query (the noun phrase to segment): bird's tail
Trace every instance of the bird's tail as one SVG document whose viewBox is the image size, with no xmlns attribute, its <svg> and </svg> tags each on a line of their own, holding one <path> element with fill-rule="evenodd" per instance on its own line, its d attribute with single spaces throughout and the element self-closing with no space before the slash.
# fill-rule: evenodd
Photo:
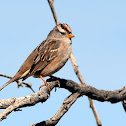
<svg viewBox="0 0 126 126">
<path fill-rule="evenodd" d="M 5 87 L 16 80 L 18 80 L 20 78 L 20 74 L 18 72 L 16 75 L 5 84 L 0 88 L 0 91 Z"/>
</svg>

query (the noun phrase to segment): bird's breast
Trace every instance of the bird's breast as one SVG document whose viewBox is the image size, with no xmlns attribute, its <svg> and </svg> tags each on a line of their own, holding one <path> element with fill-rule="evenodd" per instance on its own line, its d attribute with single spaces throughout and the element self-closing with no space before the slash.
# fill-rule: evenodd
<svg viewBox="0 0 126 126">
<path fill-rule="evenodd" d="M 53 74 L 60 70 L 66 63 L 67 61 L 70 57 L 71 51 L 72 53 L 72 48 L 70 44 L 62 43 L 61 44 L 60 48 L 59 48 L 57 53 L 57 57 L 48 64 L 41 72 L 41 74 L 43 77 L 52 75 Z"/>
</svg>

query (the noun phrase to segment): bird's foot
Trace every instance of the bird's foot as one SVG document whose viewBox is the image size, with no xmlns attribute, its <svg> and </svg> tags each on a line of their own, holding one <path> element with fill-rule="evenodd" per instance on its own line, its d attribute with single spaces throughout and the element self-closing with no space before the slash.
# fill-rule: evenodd
<svg viewBox="0 0 126 126">
<path fill-rule="evenodd" d="M 46 86 L 47 87 L 49 91 L 51 91 L 51 87 L 48 83 L 47 81 L 45 84 L 40 86 L 39 89 L 39 90 L 44 86 Z"/>
</svg>

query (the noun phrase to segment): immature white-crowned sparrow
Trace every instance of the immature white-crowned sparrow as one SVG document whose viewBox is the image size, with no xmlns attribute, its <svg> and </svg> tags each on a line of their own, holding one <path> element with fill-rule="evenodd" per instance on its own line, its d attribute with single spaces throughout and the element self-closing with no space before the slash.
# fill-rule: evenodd
<svg viewBox="0 0 126 126">
<path fill-rule="evenodd" d="M 74 37 L 70 28 L 67 24 L 60 24 L 56 26 L 55 26 L 53 30 L 52 30 L 44 41 L 38 45 L 28 57 L 20 68 L 19 70 L 12 79 L 8 81 L 5 85 L 3 85 L 0 89 L 1 90 L 9 84 L 17 80 L 22 79 L 24 80 L 29 77 L 33 75 L 36 78 L 41 78 L 44 82 L 46 85 L 46 81 L 43 78 L 43 77 L 48 76 L 50 76 L 62 68 L 65 64 L 69 58 L 72 51 L 71 42 L 71 38 Z"/>
</svg>

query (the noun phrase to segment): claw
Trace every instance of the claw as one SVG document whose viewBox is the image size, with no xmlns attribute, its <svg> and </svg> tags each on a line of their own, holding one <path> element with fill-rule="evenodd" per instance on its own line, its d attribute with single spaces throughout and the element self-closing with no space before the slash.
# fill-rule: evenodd
<svg viewBox="0 0 126 126">
<path fill-rule="evenodd" d="M 51 90 L 51 88 L 49 84 L 48 85 L 48 81 L 47 83 L 41 75 L 40 76 L 40 77 L 45 84 L 40 86 L 39 89 L 39 90 L 44 86 L 46 86 L 49 90 L 50 92 Z"/>
<path fill-rule="evenodd" d="M 44 86 L 46 86 L 49 90 L 50 92 L 51 90 L 51 88 L 49 84 L 48 83 L 47 81 L 45 84 L 40 86 L 39 89 L 39 90 Z"/>
<path fill-rule="evenodd" d="M 39 90 L 44 86 L 46 85 L 41 85 L 39 88 Z"/>
</svg>

